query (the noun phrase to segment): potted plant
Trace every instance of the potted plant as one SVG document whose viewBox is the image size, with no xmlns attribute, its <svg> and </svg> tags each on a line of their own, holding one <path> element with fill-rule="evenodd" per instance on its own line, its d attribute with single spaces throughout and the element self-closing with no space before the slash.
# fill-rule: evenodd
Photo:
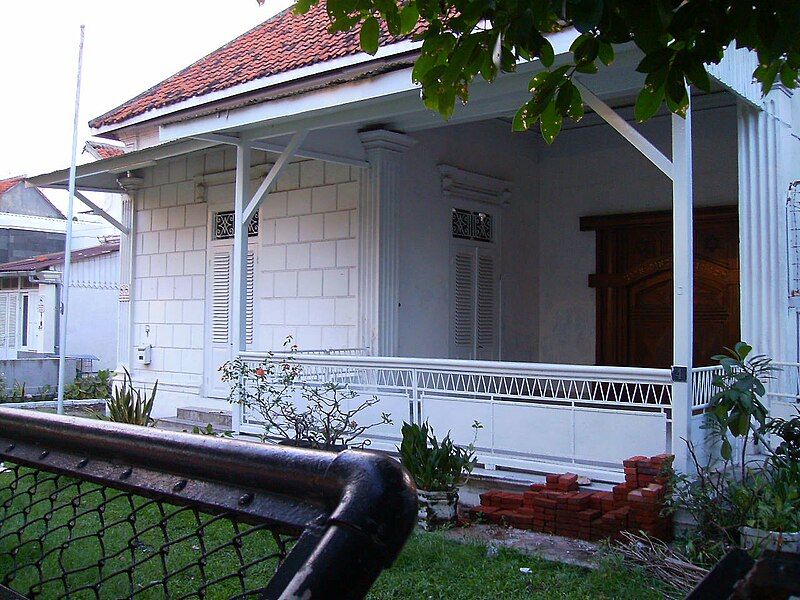
<svg viewBox="0 0 800 600">
<path fill-rule="evenodd" d="M 411 475 L 417 485 L 419 504 L 419 524 L 426 530 L 431 530 L 445 524 L 454 524 L 457 518 L 458 498 L 458 487 L 473 470 L 476 464 L 474 441 L 468 447 L 460 447 L 453 443 L 449 432 L 442 440 L 438 440 L 427 421 L 420 425 L 404 423 L 402 429 L 402 442 L 398 449 L 401 462 Z M 477 430 L 482 427 L 477 421 L 472 424 L 477 437 Z"/>
</svg>

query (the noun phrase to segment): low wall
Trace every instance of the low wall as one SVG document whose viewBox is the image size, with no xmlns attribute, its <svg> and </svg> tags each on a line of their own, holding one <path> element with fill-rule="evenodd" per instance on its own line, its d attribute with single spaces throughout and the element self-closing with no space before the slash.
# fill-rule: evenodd
<svg viewBox="0 0 800 600">
<path fill-rule="evenodd" d="M 58 376 L 58 358 L 52 357 L 44 358 L 22 358 L 11 360 L 0 360 L 0 372 L 5 380 L 6 392 L 10 392 L 15 383 L 25 384 L 26 394 L 38 394 L 44 386 L 50 386 L 53 392 L 57 390 Z M 66 366 L 65 370 L 67 382 L 71 382 L 75 379 L 77 364 L 76 359 L 66 359 Z"/>
</svg>

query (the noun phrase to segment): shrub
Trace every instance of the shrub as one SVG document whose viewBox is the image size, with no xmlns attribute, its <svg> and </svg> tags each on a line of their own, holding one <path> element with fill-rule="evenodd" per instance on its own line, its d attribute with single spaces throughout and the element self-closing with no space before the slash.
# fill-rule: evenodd
<svg viewBox="0 0 800 600">
<path fill-rule="evenodd" d="M 151 415 L 157 391 L 158 380 L 154 385 L 148 398 L 146 391 L 135 389 L 129 372 L 125 368 L 122 384 L 116 387 L 110 397 L 106 399 L 107 414 L 99 413 L 94 413 L 97 418 L 110 421 L 145 426 L 152 426 L 155 422 Z"/>
<path fill-rule="evenodd" d="M 64 396 L 67 399 L 79 400 L 88 399 L 108 399 L 111 397 L 112 385 L 112 375 L 111 370 L 100 370 L 96 375 L 92 375 L 81 377 L 76 377 L 75 381 L 69 384 L 65 387 Z"/>
<path fill-rule="evenodd" d="M 464 478 L 473 470 L 476 463 L 474 441 L 468 447 L 460 447 L 454 444 L 449 432 L 440 442 L 427 421 L 420 425 L 404 423 L 402 429 L 402 442 L 398 449 L 401 462 L 411 475 L 419 489 L 427 491 L 452 491 L 462 483 Z M 477 437 L 477 430 L 482 427 L 476 420 L 473 425 Z"/>
</svg>

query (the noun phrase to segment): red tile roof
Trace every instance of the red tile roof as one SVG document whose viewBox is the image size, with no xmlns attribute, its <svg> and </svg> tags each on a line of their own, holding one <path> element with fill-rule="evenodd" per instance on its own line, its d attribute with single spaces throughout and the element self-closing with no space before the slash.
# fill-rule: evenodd
<svg viewBox="0 0 800 600">
<path fill-rule="evenodd" d="M 92 155 L 99 159 L 105 159 L 119 156 L 125 153 L 125 149 L 119 146 L 90 140 L 86 142 L 85 147 Z"/>
<path fill-rule="evenodd" d="M 36 271 L 45 269 L 51 266 L 62 264 L 64 261 L 65 251 L 41 255 L 0 264 L 0 272 L 19 271 Z M 83 260 L 119 251 L 119 241 L 115 241 L 72 252 L 72 261 L 76 261 Z"/>
<path fill-rule="evenodd" d="M 295 15 L 290 8 L 278 14 L 134 98 L 88 123 L 94 128 L 118 124 L 154 109 L 166 107 L 180 102 L 265 77 L 361 52 L 359 41 L 359 31 L 328 33 L 329 20 L 323 1 L 304 15 Z M 394 43 L 403 39 L 390 36 L 383 25 L 381 36 L 381 46 Z"/>
<path fill-rule="evenodd" d="M 0 180 L 0 196 L 6 192 L 19 183 L 24 180 L 24 176 L 16 176 L 8 179 Z"/>
</svg>

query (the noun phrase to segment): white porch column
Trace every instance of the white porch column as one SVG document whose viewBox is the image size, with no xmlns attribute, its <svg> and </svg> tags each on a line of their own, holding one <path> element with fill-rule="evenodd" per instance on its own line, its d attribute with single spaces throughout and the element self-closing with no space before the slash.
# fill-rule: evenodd
<svg viewBox="0 0 800 600">
<path fill-rule="evenodd" d="M 361 344 L 370 348 L 370 354 L 381 356 L 396 356 L 398 349 L 399 257 L 399 239 L 398 234 L 399 202 L 398 157 L 416 142 L 412 138 L 404 134 L 386 130 L 374 130 L 359 133 L 366 152 L 369 165 L 363 177 L 359 205 L 359 280 L 360 330 Z"/>
<path fill-rule="evenodd" d="M 676 455 L 675 468 L 680 472 L 689 472 L 689 458 L 685 441 L 691 441 L 693 333 L 694 326 L 693 311 L 693 210 L 691 104 L 684 119 L 672 114 L 673 211 L 673 349 L 672 452 Z"/>
<path fill-rule="evenodd" d="M 795 361 L 797 349 L 790 346 L 796 324 L 790 319 L 788 299 L 785 209 L 788 187 L 800 170 L 796 165 L 798 141 L 791 135 L 791 91 L 779 88 L 770 93 L 763 103 L 763 111 L 741 101 L 738 107 L 738 150 L 741 338 L 753 346 L 755 353 L 768 355 L 777 360 Z"/>
<path fill-rule="evenodd" d="M 133 249 L 135 241 L 135 196 L 126 193 L 122 196 L 121 209 L 121 223 L 129 229 L 129 234 L 120 236 L 119 275 L 119 295 L 117 329 L 117 371 L 121 373 L 121 366 L 131 371 L 131 355 L 133 342 L 131 338 L 132 322 L 132 316 L 131 303 L 133 287 L 134 254 Z"/>
<path fill-rule="evenodd" d="M 247 263 L 248 225 L 244 218 L 245 207 L 250 199 L 250 183 L 251 149 L 249 143 L 245 142 L 236 145 L 236 161 L 234 211 L 234 231 L 230 318 L 230 331 L 231 359 L 236 358 L 238 354 L 246 349 Z M 234 432 L 238 432 L 241 424 L 241 414 L 237 406 L 232 406 L 232 428 Z"/>
</svg>

